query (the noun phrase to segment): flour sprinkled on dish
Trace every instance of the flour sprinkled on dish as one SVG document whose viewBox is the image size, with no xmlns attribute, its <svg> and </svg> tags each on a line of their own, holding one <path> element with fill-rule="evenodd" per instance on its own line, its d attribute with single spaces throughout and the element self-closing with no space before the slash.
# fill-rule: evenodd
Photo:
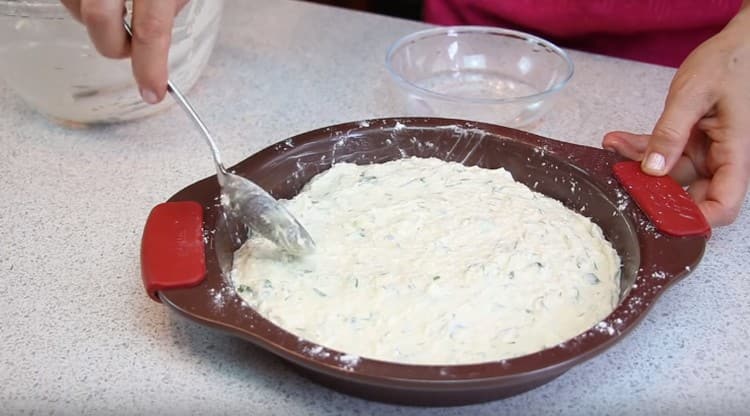
<svg viewBox="0 0 750 416">
<path fill-rule="evenodd" d="M 315 254 L 301 258 L 290 257 L 262 238 L 251 238 L 235 254 L 232 277 L 240 295 L 264 317 L 301 338 L 353 356 L 416 364 L 464 364 L 499 360 L 524 355 L 561 343 L 596 325 L 612 311 L 618 302 L 620 260 L 598 226 L 555 200 L 534 192 L 516 181 L 503 169 L 485 169 L 431 159 L 409 158 L 382 164 L 365 165 L 339 164 L 314 178 L 294 199 L 283 202 L 315 238 L 318 245 Z"/>
</svg>

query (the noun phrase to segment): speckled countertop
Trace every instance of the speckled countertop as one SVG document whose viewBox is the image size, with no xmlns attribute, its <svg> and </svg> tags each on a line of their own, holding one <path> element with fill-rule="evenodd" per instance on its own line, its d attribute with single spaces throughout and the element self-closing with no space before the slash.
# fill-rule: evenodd
<svg viewBox="0 0 750 416">
<path fill-rule="evenodd" d="M 165 307 L 150 300 L 143 291 L 139 269 L 140 234 L 149 210 L 184 186 L 213 173 L 207 149 L 178 108 L 138 122 L 98 128 L 72 130 L 56 125 L 35 113 L 3 86 L 0 90 L 0 278 L 0 414 L 178 414 L 323 415 L 346 414 L 399 415 L 598 414 L 748 414 L 750 410 L 750 302 L 750 208 L 747 203 L 736 224 L 716 230 L 699 269 L 665 294 L 638 328 L 617 345 L 541 388 L 506 400 L 459 408 L 425 409 L 373 403 L 337 393 L 304 379 L 275 357 L 243 341 L 215 333 L 169 314 Z M 382 64 L 387 45 L 422 24 L 294 2 L 228 1 L 221 36 L 208 68 L 190 96 L 220 140 L 226 160 L 232 165 L 270 143 L 314 128 L 357 119 L 400 115 L 385 97 L 386 74 Z M 597 146 L 603 133 L 613 128 L 647 132 L 658 115 L 673 70 L 575 52 L 576 74 L 556 110 L 533 129 L 540 135 Z"/>
</svg>

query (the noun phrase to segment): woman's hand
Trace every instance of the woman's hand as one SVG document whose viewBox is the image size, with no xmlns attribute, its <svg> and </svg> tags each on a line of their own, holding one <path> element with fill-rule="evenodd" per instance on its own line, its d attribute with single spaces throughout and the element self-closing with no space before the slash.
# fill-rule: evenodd
<svg viewBox="0 0 750 416">
<path fill-rule="evenodd" d="M 123 19 L 125 12 L 124 0 L 60 0 L 74 17 L 85 25 L 96 49 L 105 57 L 114 58 L 122 58 L 131 57 L 133 71 L 141 96 L 147 103 L 154 104 L 162 100 L 166 92 L 168 55 L 174 18 L 189 0 L 133 0 L 133 13 L 132 24 L 134 36 L 130 41 L 123 27 Z"/>
<path fill-rule="evenodd" d="M 750 180 L 750 8 L 747 1 L 742 10 L 721 32 L 695 49 L 679 68 L 671 84 L 663 112 L 650 135 L 640 135 L 624 132 L 611 132 L 604 136 L 603 147 L 615 151 L 629 158 L 642 161 L 643 171 L 656 176 L 669 174 L 684 186 L 689 186 L 688 190 L 711 225 L 716 226 L 729 224 L 735 220 L 743 204 Z"/>
</svg>

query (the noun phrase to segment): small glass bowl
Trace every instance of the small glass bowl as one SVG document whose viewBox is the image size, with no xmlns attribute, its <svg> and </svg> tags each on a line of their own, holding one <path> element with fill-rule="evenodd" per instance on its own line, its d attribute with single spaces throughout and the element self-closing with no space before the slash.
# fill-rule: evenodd
<svg viewBox="0 0 750 416">
<path fill-rule="evenodd" d="M 73 19 L 59 0 L 0 0 L 0 79 L 34 109 L 69 126 L 84 124 L 116 122 L 130 120 L 153 114 L 169 106 L 174 101 L 167 99 L 156 105 L 148 105 L 141 99 L 134 81 L 129 59 L 115 60 L 104 58 L 97 52 L 89 39 L 85 27 Z M 223 0 L 191 0 L 175 18 L 169 60 L 170 78 L 186 91 L 193 86 L 207 63 L 215 42 L 220 25 Z M 127 9 L 132 11 L 132 0 L 126 0 Z"/>
<path fill-rule="evenodd" d="M 392 80 L 391 96 L 407 115 L 449 117 L 494 123 L 515 127 L 527 125 L 536 122 L 550 109 L 555 98 L 572 77 L 574 70 L 573 62 L 564 51 L 549 41 L 521 32 L 498 28 L 474 26 L 457 26 L 428 29 L 405 36 L 391 46 L 386 56 L 386 65 Z"/>
</svg>

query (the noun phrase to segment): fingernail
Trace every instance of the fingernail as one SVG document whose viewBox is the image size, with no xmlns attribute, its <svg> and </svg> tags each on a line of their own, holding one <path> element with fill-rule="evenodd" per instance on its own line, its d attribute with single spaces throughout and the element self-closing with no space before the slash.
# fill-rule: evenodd
<svg viewBox="0 0 750 416">
<path fill-rule="evenodd" d="M 140 92 L 142 98 L 146 103 L 151 104 L 156 104 L 158 101 L 157 95 L 153 91 L 146 89 L 141 89 Z"/>
<path fill-rule="evenodd" d="M 612 147 L 607 146 L 603 146 L 603 149 L 610 152 L 615 152 L 615 149 Z"/>
<path fill-rule="evenodd" d="M 653 172 L 662 172 L 665 166 L 665 160 L 664 156 L 655 152 L 651 152 L 645 160 L 644 167 L 649 170 Z"/>
</svg>

